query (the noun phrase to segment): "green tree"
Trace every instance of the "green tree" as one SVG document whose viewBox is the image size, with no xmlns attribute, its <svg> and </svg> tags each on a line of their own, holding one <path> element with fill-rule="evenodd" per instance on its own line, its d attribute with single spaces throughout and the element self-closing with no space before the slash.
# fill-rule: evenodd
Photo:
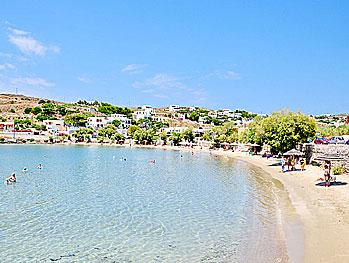
<svg viewBox="0 0 349 263">
<path fill-rule="evenodd" d="M 29 108 L 25 108 L 24 113 L 26 114 L 30 114 L 32 112 L 32 108 L 28 107 Z"/>
<path fill-rule="evenodd" d="M 184 140 L 186 141 L 193 142 L 195 138 L 195 133 L 194 135 L 193 128 L 191 127 L 183 131 L 181 135 Z"/>
<path fill-rule="evenodd" d="M 192 112 L 189 116 L 188 119 L 193 121 L 197 121 L 196 122 L 199 120 L 200 115 L 196 112 Z"/>
<path fill-rule="evenodd" d="M 172 140 L 174 145 L 177 146 L 181 140 L 182 139 L 181 134 L 182 133 L 173 132 L 171 136 L 170 135 L 170 140 Z"/>
<path fill-rule="evenodd" d="M 166 144 L 167 140 L 167 135 L 165 131 L 164 131 L 160 133 L 160 138 L 163 142 L 164 146 Z"/>
<path fill-rule="evenodd" d="M 117 127 L 121 125 L 121 121 L 120 121 L 116 119 L 112 121 L 112 124 L 116 126 Z"/>
<path fill-rule="evenodd" d="M 112 138 L 113 140 L 119 143 L 119 142 L 123 142 L 125 140 L 125 136 L 124 135 L 119 133 L 115 133 Z"/>
<path fill-rule="evenodd" d="M 37 115 L 42 112 L 42 109 L 39 107 L 35 107 L 32 109 L 32 113 L 35 115 Z"/>
<path fill-rule="evenodd" d="M 98 131 L 98 135 L 101 136 L 109 138 L 112 138 L 113 135 L 117 133 L 117 128 L 113 125 L 109 125 L 103 128 L 100 128 Z"/>
<path fill-rule="evenodd" d="M 68 124 L 84 125 L 86 123 L 87 117 L 83 115 L 75 114 L 77 115 L 69 115 L 64 118 L 64 122 Z"/>
<path fill-rule="evenodd" d="M 141 130 L 140 127 L 139 127 L 136 125 L 132 125 L 129 127 L 129 131 L 128 131 L 131 136 L 138 130 Z"/>
<path fill-rule="evenodd" d="M 310 138 L 315 138 L 317 127 L 314 119 L 310 118 L 309 116 L 305 115 L 300 112 L 296 113 L 289 111 L 285 109 L 279 112 L 275 112 L 266 118 L 259 119 L 249 125 L 248 129 L 245 133 L 245 137 L 248 142 L 253 142 L 270 145 L 272 153 L 285 152 L 295 147 L 297 144 L 306 142 Z"/>
</svg>

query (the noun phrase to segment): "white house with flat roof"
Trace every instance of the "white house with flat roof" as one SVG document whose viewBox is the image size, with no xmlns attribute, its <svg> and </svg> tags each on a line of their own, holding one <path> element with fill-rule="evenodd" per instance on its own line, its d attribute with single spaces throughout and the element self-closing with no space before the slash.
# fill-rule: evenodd
<svg viewBox="0 0 349 263">
<path fill-rule="evenodd" d="M 126 128 L 132 125 L 132 120 L 128 118 L 124 115 L 120 114 L 112 114 L 111 117 L 89 117 L 87 120 L 87 127 L 91 127 L 96 130 L 100 129 L 98 128 L 103 128 L 111 124 L 114 120 L 118 120 L 121 122 L 121 126 Z"/>
<path fill-rule="evenodd" d="M 176 112 L 178 112 L 180 110 L 180 106 L 178 105 L 170 105 L 169 107 L 169 111 Z"/>
<path fill-rule="evenodd" d="M 154 111 L 151 105 L 143 105 L 142 108 L 143 112 L 144 111 L 150 116 L 154 114 Z"/>
</svg>

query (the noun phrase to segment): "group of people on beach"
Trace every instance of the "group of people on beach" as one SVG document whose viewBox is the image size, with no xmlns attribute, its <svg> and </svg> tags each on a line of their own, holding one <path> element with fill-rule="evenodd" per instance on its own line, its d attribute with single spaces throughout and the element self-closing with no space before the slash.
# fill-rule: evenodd
<svg viewBox="0 0 349 263">
<path fill-rule="evenodd" d="M 285 166 L 287 163 L 287 171 L 296 171 L 296 160 L 291 158 L 291 156 L 289 156 L 286 160 L 284 156 L 283 155 L 281 160 L 282 166 L 282 172 L 286 172 L 285 170 Z M 301 166 L 301 171 L 304 171 L 306 163 L 306 161 L 305 159 L 301 157 L 299 160 L 299 162 Z M 290 168 L 291 166 L 291 170 Z"/>
<path fill-rule="evenodd" d="M 12 173 L 10 177 L 9 178 L 5 180 L 4 184 L 7 184 L 5 185 L 15 183 L 17 181 L 15 173 Z M 28 173 L 28 168 L 25 166 L 22 171 L 26 173 L 27 171 Z M 44 168 L 43 167 L 40 163 L 37 168 L 38 169 L 40 170 Z"/>
</svg>

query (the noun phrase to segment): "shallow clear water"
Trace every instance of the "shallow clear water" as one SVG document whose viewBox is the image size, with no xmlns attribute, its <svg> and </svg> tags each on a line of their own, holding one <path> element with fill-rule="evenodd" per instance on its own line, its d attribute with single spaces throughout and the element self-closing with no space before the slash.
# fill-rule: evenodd
<svg viewBox="0 0 349 263">
<path fill-rule="evenodd" d="M 25 145 L 1 145 L 0 150 L 1 177 L 4 181 L 13 171 L 17 173 L 17 182 L 13 185 L 0 184 L 0 262 L 48 262 L 52 261 L 67 262 L 268 262 L 287 261 L 287 257 L 284 239 L 280 230 L 280 221 L 277 200 L 277 191 L 281 191 L 270 178 L 254 167 L 242 162 L 201 154 L 196 158 L 187 152 L 93 146 Z M 42 170 L 35 169 L 40 162 L 44 166 Z M 25 165 L 30 170 L 25 173 L 21 171 Z M 125 162 L 119 161 L 121 157 L 127 158 Z M 151 164 L 149 160 L 156 160 L 156 164 Z"/>
</svg>

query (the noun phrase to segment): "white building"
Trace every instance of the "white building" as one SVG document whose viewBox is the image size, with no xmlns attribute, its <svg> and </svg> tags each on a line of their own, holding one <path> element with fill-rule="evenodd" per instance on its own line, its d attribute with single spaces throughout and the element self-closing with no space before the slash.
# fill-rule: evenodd
<svg viewBox="0 0 349 263">
<path fill-rule="evenodd" d="M 189 111 L 196 111 L 196 107 L 189 107 Z"/>
<path fill-rule="evenodd" d="M 210 111 L 208 114 L 209 117 L 213 118 L 217 118 L 217 112 L 215 111 Z"/>
<path fill-rule="evenodd" d="M 169 107 L 169 111 L 176 112 L 178 112 L 180 109 L 179 105 L 170 105 Z"/>
<path fill-rule="evenodd" d="M 53 134 L 54 133 L 67 133 L 67 127 L 65 125 L 64 120 L 43 120 L 43 125 L 45 125 L 49 133 Z"/>
<path fill-rule="evenodd" d="M 144 111 L 150 116 L 154 114 L 154 110 L 153 110 L 152 106 L 148 105 L 143 105 L 142 108 L 143 112 Z"/>
<path fill-rule="evenodd" d="M 127 128 L 132 125 L 132 120 L 128 118 L 124 115 L 118 114 L 114 114 L 110 117 L 89 117 L 87 121 L 87 127 L 91 127 L 96 130 L 100 129 L 98 128 L 103 128 L 111 124 L 115 120 L 117 120 L 121 122 L 121 126 L 125 128 Z"/>
<path fill-rule="evenodd" d="M 140 110 L 135 112 L 134 111 L 133 118 L 136 121 L 138 121 L 142 119 L 149 119 L 150 115 L 145 111 L 144 110 Z"/>
</svg>

